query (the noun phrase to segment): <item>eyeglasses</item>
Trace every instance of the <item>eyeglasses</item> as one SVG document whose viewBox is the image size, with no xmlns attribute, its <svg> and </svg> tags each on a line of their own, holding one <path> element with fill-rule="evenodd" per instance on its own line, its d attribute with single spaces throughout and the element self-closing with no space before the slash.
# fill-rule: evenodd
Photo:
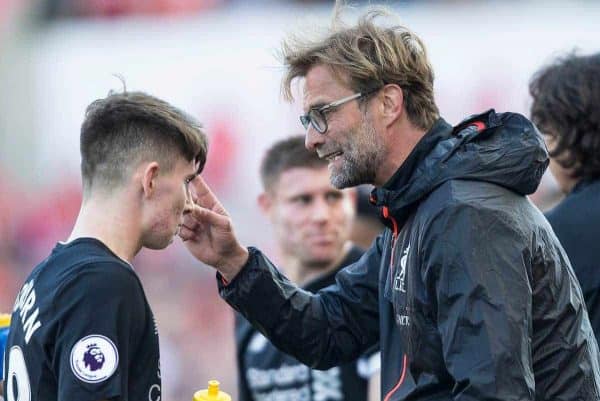
<svg viewBox="0 0 600 401">
<path fill-rule="evenodd" d="M 359 99 L 380 89 L 378 88 L 362 93 L 357 93 L 322 106 L 310 109 L 305 115 L 300 116 L 300 120 L 304 128 L 308 130 L 310 124 L 318 133 L 323 134 L 327 131 L 328 127 L 326 116 L 326 114 L 332 111 L 336 108 L 352 100 Z"/>
</svg>

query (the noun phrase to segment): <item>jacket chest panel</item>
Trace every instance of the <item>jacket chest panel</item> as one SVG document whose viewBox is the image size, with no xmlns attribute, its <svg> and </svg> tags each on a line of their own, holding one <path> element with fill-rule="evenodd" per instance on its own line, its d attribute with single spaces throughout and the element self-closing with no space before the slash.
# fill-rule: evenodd
<svg viewBox="0 0 600 401">
<path fill-rule="evenodd" d="M 410 326 L 410 320 L 411 318 L 409 296 L 412 294 L 411 290 L 415 284 L 410 280 L 414 280 L 413 274 L 418 271 L 417 261 L 418 257 L 415 251 L 414 234 L 411 229 L 413 219 L 411 217 L 397 235 L 390 235 L 386 244 L 387 246 L 386 252 L 387 256 L 384 260 L 386 264 L 386 268 L 381 270 L 386 272 L 385 277 L 381 277 L 382 282 L 384 289 L 384 298 L 392 304 L 396 325 L 401 329 Z"/>
</svg>

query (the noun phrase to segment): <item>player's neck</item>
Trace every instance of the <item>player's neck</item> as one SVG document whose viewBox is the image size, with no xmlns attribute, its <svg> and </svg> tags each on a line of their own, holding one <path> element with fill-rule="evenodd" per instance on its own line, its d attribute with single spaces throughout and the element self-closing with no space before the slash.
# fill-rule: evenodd
<svg viewBox="0 0 600 401">
<path fill-rule="evenodd" d="M 66 242 L 85 237 L 95 238 L 101 241 L 114 253 L 121 258 L 131 263 L 132 260 L 140 249 L 139 229 L 137 220 L 134 216 L 138 213 L 127 205 L 130 203 L 125 201 L 118 196 L 103 198 L 90 198 L 83 203 L 71 234 Z"/>
<path fill-rule="evenodd" d="M 287 277 L 294 283 L 302 286 L 318 278 L 326 275 L 337 269 L 345 258 L 352 247 L 352 243 L 348 241 L 344 246 L 342 252 L 340 252 L 339 256 L 326 266 L 322 266 L 318 268 L 304 264 L 296 257 L 288 255 L 283 255 L 283 260 Z"/>
</svg>

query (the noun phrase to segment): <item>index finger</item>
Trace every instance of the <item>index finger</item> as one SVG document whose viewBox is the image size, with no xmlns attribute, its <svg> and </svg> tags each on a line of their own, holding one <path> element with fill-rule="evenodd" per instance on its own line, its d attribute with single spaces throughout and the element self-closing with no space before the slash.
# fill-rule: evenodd
<svg viewBox="0 0 600 401">
<path fill-rule="evenodd" d="M 224 208 L 217 198 L 206 183 L 201 176 L 197 175 L 190 183 L 190 187 L 192 190 L 192 196 L 195 203 L 200 206 L 215 212 L 222 214 L 227 214 Z"/>
</svg>

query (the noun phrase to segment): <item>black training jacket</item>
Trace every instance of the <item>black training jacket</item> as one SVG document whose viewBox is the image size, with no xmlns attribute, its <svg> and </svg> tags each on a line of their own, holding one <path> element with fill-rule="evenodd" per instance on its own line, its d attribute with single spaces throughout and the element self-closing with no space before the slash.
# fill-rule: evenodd
<svg viewBox="0 0 600 401">
<path fill-rule="evenodd" d="M 600 340 L 600 208 L 600 178 L 592 180 L 584 179 L 579 181 L 570 193 L 554 208 L 548 212 L 546 216 L 567 254 L 577 277 L 581 285 L 582 291 L 590 319 L 597 341 Z"/>
<path fill-rule="evenodd" d="M 249 261 L 230 284 L 218 279 L 221 296 L 266 335 L 277 347 L 313 367 L 324 369 L 355 358 L 379 339 L 382 358 L 382 396 L 384 400 L 472 401 L 495 400 L 600 400 L 600 380 L 598 346 L 592 332 L 578 282 L 561 247 L 546 219 L 524 195 L 534 192 L 548 163 L 547 151 L 536 128 L 523 116 L 509 113 L 497 114 L 492 110 L 469 119 L 454 128 L 440 118 L 386 185 L 373 191 L 372 201 L 379 206 L 388 227 L 359 261 L 339 271 L 335 284 L 313 295 L 291 284 L 261 252 L 251 247 Z"/>
</svg>

